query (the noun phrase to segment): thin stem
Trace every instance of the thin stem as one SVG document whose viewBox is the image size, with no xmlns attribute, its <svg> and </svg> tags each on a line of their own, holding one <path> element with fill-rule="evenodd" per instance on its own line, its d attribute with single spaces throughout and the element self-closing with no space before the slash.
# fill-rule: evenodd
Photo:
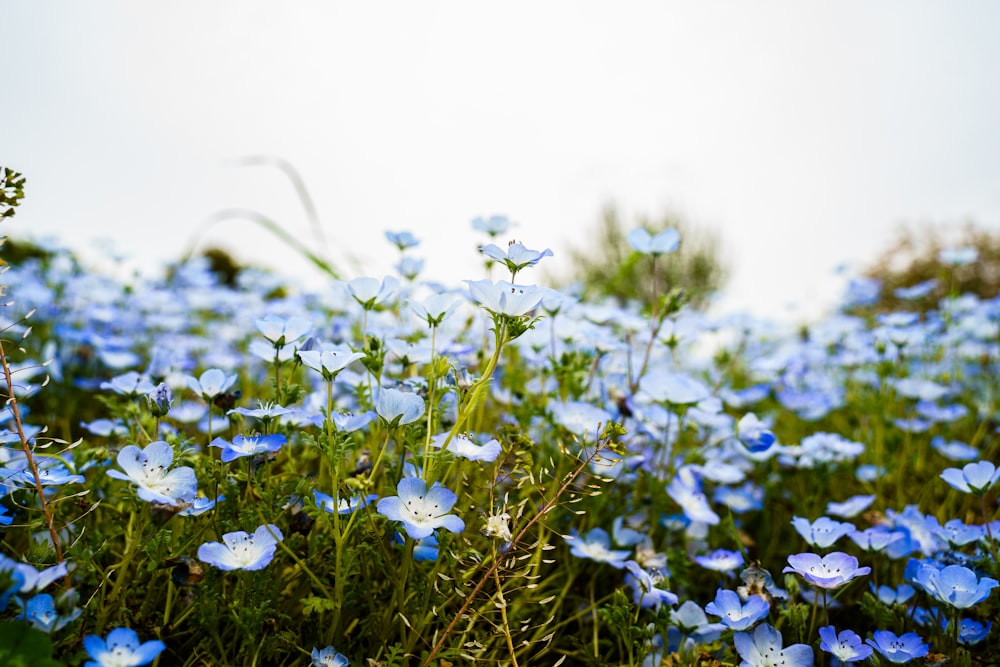
<svg viewBox="0 0 1000 667">
<path fill-rule="evenodd" d="M 499 568 L 514 551 L 517 545 L 542 518 L 546 514 L 555 507 L 558 501 L 562 496 L 603 449 L 604 445 L 598 443 L 593 453 L 583 460 L 579 466 L 567 475 L 566 479 L 556 492 L 512 539 L 506 552 L 493 559 L 491 565 L 470 592 L 465 596 L 463 604 L 443 632 L 423 663 L 423 667 L 428 667 L 440 651 L 460 620 L 466 613 L 478 594 Z"/>
</svg>

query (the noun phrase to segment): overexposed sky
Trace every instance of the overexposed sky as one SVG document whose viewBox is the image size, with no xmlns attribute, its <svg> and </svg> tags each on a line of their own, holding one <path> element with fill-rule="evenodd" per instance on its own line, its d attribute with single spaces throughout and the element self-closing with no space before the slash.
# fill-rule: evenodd
<svg viewBox="0 0 1000 667">
<path fill-rule="evenodd" d="M 409 229 L 421 239 L 429 277 L 452 283 L 482 275 L 471 218 L 501 212 L 519 223 L 513 235 L 530 247 L 553 249 L 550 269 L 563 270 L 570 246 L 584 247 L 605 203 L 614 202 L 627 217 L 671 213 L 719 232 L 733 275 L 727 303 L 767 316 L 817 312 L 841 292 L 834 266 L 869 262 L 903 223 L 956 223 L 969 219 L 1000 232 L 1000 4 L 984 0 L 959 3 L 894 0 L 879 2 L 432 2 L 79 2 L 43 0 L 0 4 L 7 66 L 0 101 L 0 163 L 27 174 L 25 206 L 4 231 L 9 235 L 53 236 L 72 246 L 93 248 L 95 239 L 112 239 L 116 250 L 148 268 L 178 257 L 196 238 L 201 246 L 226 244 L 240 257 L 316 280 L 298 257 L 263 230 L 236 220 L 205 227 L 213 212 L 232 207 L 258 209 L 322 252 L 290 184 L 273 168 L 227 166 L 228 159 L 267 154 L 294 163 L 312 192 L 334 260 L 354 276 L 346 257 L 357 256 L 370 276 L 389 272 L 397 254 L 384 240 L 383 231 Z"/>
</svg>

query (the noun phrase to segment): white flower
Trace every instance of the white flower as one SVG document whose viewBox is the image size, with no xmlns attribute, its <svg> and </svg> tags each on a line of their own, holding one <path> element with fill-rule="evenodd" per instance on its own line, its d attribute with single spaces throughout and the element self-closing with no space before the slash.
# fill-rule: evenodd
<svg viewBox="0 0 1000 667">
<path fill-rule="evenodd" d="M 509 526 L 510 515 L 505 512 L 500 514 L 490 515 L 487 519 L 486 526 L 483 531 L 484 535 L 488 537 L 497 537 L 506 542 L 511 541 L 512 535 Z"/>
<path fill-rule="evenodd" d="M 134 445 L 125 446 L 118 454 L 117 461 L 124 473 L 114 469 L 107 471 L 108 476 L 117 479 L 134 482 L 138 487 L 138 496 L 145 501 L 175 506 L 181 500 L 188 501 L 196 496 L 197 484 L 194 470 L 189 467 L 181 467 L 169 470 L 174 454 L 172 446 L 162 440 L 148 444 L 143 450 Z"/>
</svg>

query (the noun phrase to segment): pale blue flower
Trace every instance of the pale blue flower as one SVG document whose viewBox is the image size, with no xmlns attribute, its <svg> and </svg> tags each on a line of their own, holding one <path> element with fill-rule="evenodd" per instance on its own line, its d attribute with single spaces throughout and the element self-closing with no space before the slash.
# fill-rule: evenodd
<svg viewBox="0 0 1000 667">
<path fill-rule="evenodd" d="M 804 644 L 795 644 L 783 649 L 783 639 L 779 631 L 768 624 L 764 623 L 757 626 L 752 635 L 746 632 L 737 632 L 733 638 L 738 654 L 742 658 L 741 667 L 774 667 L 778 665 L 782 667 L 812 667 L 814 658 L 812 648 Z"/>
<path fill-rule="evenodd" d="M 221 369 L 216 368 L 212 368 L 205 371 L 197 378 L 190 376 L 186 376 L 185 380 L 189 388 L 209 403 L 217 396 L 225 392 L 235 384 L 238 376 L 235 374 L 226 375 Z"/>
<path fill-rule="evenodd" d="M 385 305 L 396 293 L 399 287 L 398 280 L 390 276 L 386 276 L 382 281 L 372 277 L 362 277 L 353 279 L 347 283 L 348 290 L 354 299 L 366 310 L 372 310 L 379 306 Z"/>
<path fill-rule="evenodd" d="M 870 506 L 877 497 L 874 495 L 856 495 L 842 502 L 834 502 L 832 501 L 827 504 L 827 513 L 836 516 L 844 518 L 850 518 L 859 514 Z"/>
<path fill-rule="evenodd" d="M 420 241 L 409 231 L 403 231 L 397 232 L 385 230 L 385 236 L 388 241 L 393 244 L 401 251 L 419 245 Z"/>
<path fill-rule="evenodd" d="M 692 521 L 716 526 L 720 521 L 720 517 L 711 508 L 698 480 L 685 475 L 681 470 L 666 488 L 667 493 L 681 508 L 685 516 Z"/>
<path fill-rule="evenodd" d="M 623 569 L 631 552 L 627 550 L 611 550 L 611 539 L 608 533 L 602 528 L 594 528 L 581 538 L 574 529 L 568 539 L 570 546 L 570 552 L 574 556 L 608 564 L 617 569 Z"/>
<path fill-rule="evenodd" d="M 984 640 L 989 634 L 992 626 L 991 622 L 981 623 L 973 619 L 964 618 L 959 621 L 959 643 L 968 646 L 976 645 Z M 942 618 L 941 623 L 942 629 L 949 635 L 953 634 L 953 630 L 949 628 L 949 621 Z"/>
<path fill-rule="evenodd" d="M 359 495 L 348 498 L 340 498 L 338 503 L 332 496 L 320 492 L 314 489 L 313 494 L 317 506 L 330 513 L 337 513 L 342 515 L 351 513 L 360 507 L 366 506 L 373 502 L 378 498 L 378 494 Z"/>
<path fill-rule="evenodd" d="M 121 450 L 116 459 L 123 472 L 113 469 L 107 471 L 108 476 L 116 479 L 133 482 L 138 486 L 138 496 L 145 501 L 175 506 L 181 501 L 188 501 L 197 494 L 197 482 L 194 470 L 187 466 L 170 469 L 174 454 L 172 446 L 162 441 L 156 441 L 141 449 L 134 445 L 128 445 Z"/>
<path fill-rule="evenodd" d="M 904 605 L 912 598 L 915 593 L 913 586 L 903 583 L 894 588 L 886 585 L 881 585 L 876 589 L 873 583 L 871 586 L 872 590 L 878 600 L 882 603 L 890 606 L 895 604 Z"/>
<path fill-rule="evenodd" d="M 101 389 L 109 390 L 126 397 L 133 397 L 143 396 L 149 394 L 155 387 L 151 379 L 147 376 L 134 371 L 129 371 L 121 375 L 113 377 L 110 381 L 102 382 L 100 386 Z"/>
<path fill-rule="evenodd" d="M 238 458 L 252 456 L 264 453 L 274 453 L 280 450 L 287 442 L 286 436 L 279 434 L 245 436 L 241 434 L 235 436 L 231 442 L 220 438 L 215 438 L 208 446 L 222 449 L 220 459 L 224 462 L 229 462 Z"/>
<path fill-rule="evenodd" d="M 737 425 L 737 432 L 739 439 L 749 451 L 756 453 L 765 451 L 771 447 L 776 441 L 775 435 L 765 423 L 758 419 L 754 413 L 746 413 L 739 421 Z"/>
<path fill-rule="evenodd" d="M 960 441 L 945 441 L 941 436 L 935 436 L 931 441 L 931 446 L 943 456 L 954 461 L 972 461 L 978 458 L 980 454 L 978 449 Z"/>
<path fill-rule="evenodd" d="M 439 293 L 419 301 L 411 299 L 407 302 L 411 310 L 419 317 L 427 322 L 430 327 L 437 327 L 453 313 L 459 303 L 454 295 L 449 293 Z"/>
<path fill-rule="evenodd" d="M 719 638 L 722 632 L 726 630 L 726 626 L 720 623 L 710 623 L 702 607 L 692 600 L 686 600 L 677 610 L 671 610 L 669 618 L 671 625 L 687 635 L 691 635 L 697 642 L 712 642 Z"/>
<path fill-rule="evenodd" d="M 397 485 L 397 496 L 381 498 L 377 505 L 377 511 L 392 521 L 401 521 L 407 534 L 413 539 L 417 540 L 430 536 L 437 528 L 444 528 L 450 532 L 459 533 L 465 529 L 464 521 L 456 515 L 449 513 L 457 500 L 456 494 L 442 486 L 436 484 L 429 489 L 422 479 L 414 477 L 404 477 Z"/>
<path fill-rule="evenodd" d="M 674 252 L 680 245 L 680 234 L 675 228 L 668 228 L 654 235 L 641 226 L 630 231 L 627 235 L 628 243 L 638 252 L 656 257 L 657 256 Z"/>
<path fill-rule="evenodd" d="M 487 218 L 481 217 L 474 218 L 471 222 L 472 228 L 475 230 L 482 231 L 493 237 L 506 233 L 512 224 L 508 217 L 503 215 L 492 215 Z"/>
<path fill-rule="evenodd" d="M 94 635 L 87 635 L 83 640 L 83 646 L 92 660 L 84 663 L 84 667 L 139 667 L 151 663 L 167 647 L 161 640 L 152 640 L 141 643 L 137 634 L 129 628 L 115 628 L 109 632 L 106 641 L 98 636 Z"/>
<path fill-rule="evenodd" d="M 649 572 L 634 561 L 630 560 L 625 563 L 626 570 L 625 583 L 633 589 L 633 602 L 643 608 L 650 608 L 659 609 L 662 604 L 673 605 L 678 602 L 677 596 L 668 590 L 658 587 L 664 580 L 662 573 L 655 571 Z"/>
<path fill-rule="evenodd" d="M 960 247 L 952 247 L 942 248 L 939 252 L 937 258 L 939 262 L 953 266 L 963 266 L 977 261 L 979 254 L 976 246 L 962 246 Z"/>
<path fill-rule="evenodd" d="M 796 516 L 792 519 L 791 523 L 798 533 L 812 546 L 823 549 L 831 546 L 843 536 L 855 531 L 855 526 L 850 523 L 834 521 L 828 517 L 821 517 L 811 523 L 808 519 Z"/>
<path fill-rule="evenodd" d="M 919 564 L 912 580 L 937 600 L 957 609 L 969 608 L 985 600 L 990 596 L 992 589 L 1000 585 L 997 580 L 987 577 L 977 578 L 976 573 L 962 565 L 950 565 L 940 568 L 927 562 Z"/>
<path fill-rule="evenodd" d="M 949 485 L 958 490 L 976 495 L 984 495 L 1000 478 L 1000 471 L 992 462 L 984 460 L 979 462 L 967 463 L 962 469 L 948 468 L 941 473 L 940 477 L 946 481 Z"/>
<path fill-rule="evenodd" d="M 311 667 L 349 667 L 349 661 L 347 657 L 339 653 L 332 645 L 321 649 L 314 648 L 311 655 L 312 659 Z"/>
<path fill-rule="evenodd" d="M 658 367 L 649 372 L 641 379 L 639 387 L 641 392 L 654 402 L 661 402 L 676 405 L 693 405 L 708 398 L 711 394 L 709 388 L 702 382 L 686 374 L 669 371 L 662 367 Z"/>
<path fill-rule="evenodd" d="M 34 627 L 46 633 L 50 634 L 61 629 L 81 615 L 82 611 L 79 607 L 72 607 L 66 614 L 60 614 L 57 609 L 55 599 L 50 594 L 40 593 L 24 602 L 17 601 L 23 608 L 17 618 L 28 622 Z"/>
<path fill-rule="evenodd" d="M 873 647 L 887 660 L 893 663 L 901 664 L 926 656 L 929 651 L 929 645 L 923 643 L 920 637 L 915 632 L 909 632 L 899 636 L 888 630 L 875 630 L 872 639 L 867 639 L 866 643 Z"/>
<path fill-rule="evenodd" d="M 519 242 L 511 242 L 506 251 L 493 244 L 480 247 L 480 252 L 492 259 L 506 265 L 512 276 L 527 267 L 535 265 L 544 257 L 552 256 L 552 251 L 548 249 L 538 251 L 529 249 Z"/>
<path fill-rule="evenodd" d="M 320 349 L 302 350 L 297 353 L 299 360 L 306 366 L 320 373 L 327 382 L 334 380 L 338 374 L 352 363 L 365 357 L 364 353 L 354 352 L 345 346 L 335 346 L 323 344 Z"/>
<path fill-rule="evenodd" d="M 871 567 L 859 567 L 857 558 L 841 552 L 833 552 L 822 557 L 816 554 L 808 553 L 792 554 L 787 557 L 788 565 L 781 571 L 785 573 L 796 573 L 803 577 L 806 581 L 815 586 L 827 589 L 836 589 L 857 577 L 871 573 Z"/>
<path fill-rule="evenodd" d="M 197 554 L 199 560 L 226 571 L 241 569 L 251 571 L 263 569 L 271 562 L 276 552 L 278 542 L 282 541 L 283 537 L 278 527 L 272 524 L 267 524 L 258 527 L 252 535 L 242 530 L 224 534 L 221 542 L 211 542 L 202 544 L 198 549 Z"/>
<path fill-rule="evenodd" d="M 211 499 L 199 496 L 189 500 L 189 506 L 177 513 L 178 516 L 198 516 L 213 508 L 218 503 L 226 498 L 221 495 L 215 499 Z"/>
<path fill-rule="evenodd" d="M 472 299 L 494 314 L 516 317 L 525 315 L 537 308 L 541 303 L 546 294 L 540 287 L 532 286 L 516 285 L 506 281 L 493 282 L 485 279 L 476 281 L 466 280 Z"/>
<path fill-rule="evenodd" d="M 831 654 L 843 663 L 861 661 L 866 659 L 872 654 L 873 649 L 865 644 L 860 636 L 850 629 L 845 629 L 838 634 L 836 629 L 833 625 L 819 628 L 819 635 L 821 639 L 820 649 Z"/>
<path fill-rule="evenodd" d="M 392 426 L 399 426 L 415 422 L 425 413 L 425 400 L 414 393 L 406 392 L 391 388 L 382 388 L 378 393 L 376 411 L 379 416 Z"/>
<path fill-rule="evenodd" d="M 475 461 L 492 462 L 499 456 L 502 450 L 500 443 L 496 439 L 492 439 L 482 445 L 478 445 L 468 436 L 464 434 L 456 434 L 448 443 L 446 450 L 457 456 Z M 429 444 L 433 447 L 440 448 L 448 437 L 448 433 L 443 433 L 432 437 Z"/>
<path fill-rule="evenodd" d="M 742 555 L 739 551 L 733 551 L 722 549 L 717 549 L 710 553 L 705 555 L 698 555 L 694 557 L 695 563 L 707 569 L 732 574 L 734 570 L 744 565 L 744 559 Z"/>
<path fill-rule="evenodd" d="M 753 594 L 744 603 L 736 592 L 719 588 L 717 592 L 715 599 L 705 606 L 705 613 L 720 617 L 721 623 L 730 629 L 738 631 L 745 631 L 768 616 L 770 609 L 769 603 L 759 596 Z"/>
<path fill-rule="evenodd" d="M 259 332 L 277 349 L 292 343 L 307 335 L 312 329 L 311 321 L 303 317 L 294 316 L 286 318 L 271 314 L 267 314 L 263 318 L 255 320 L 255 324 Z"/>
</svg>

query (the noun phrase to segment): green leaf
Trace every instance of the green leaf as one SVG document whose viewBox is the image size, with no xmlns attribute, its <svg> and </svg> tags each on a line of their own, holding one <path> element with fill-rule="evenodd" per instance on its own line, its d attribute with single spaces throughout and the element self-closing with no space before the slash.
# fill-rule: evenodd
<svg viewBox="0 0 1000 667">
<path fill-rule="evenodd" d="M 0 623 L 0 663 L 6 667 L 64 667 L 64 663 L 52 659 L 52 644 L 48 635 L 24 622 L 13 622 L 9 623 Z"/>
</svg>

